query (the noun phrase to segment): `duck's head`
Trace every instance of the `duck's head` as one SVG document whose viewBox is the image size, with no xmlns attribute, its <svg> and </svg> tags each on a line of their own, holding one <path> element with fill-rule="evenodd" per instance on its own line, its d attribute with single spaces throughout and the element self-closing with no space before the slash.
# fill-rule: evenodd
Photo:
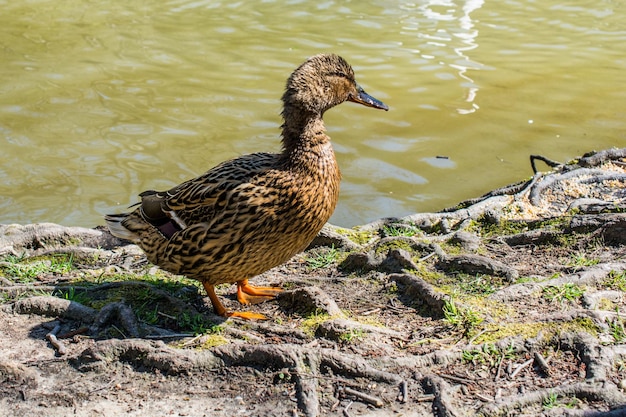
<svg viewBox="0 0 626 417">
<path fill-rule="evenodd" d="M 340 56 L 332 54 L 319 54 L 310 58 L 297 68 L 288 79 L 285 92 L 282 99 L 285 107 L 296 108 L 310 113 L 322 115 L 325 111 L 345 101 L 352 101 L 370 107 L 386 110 L 389 108 L 384 103 L 367 94 L 355 81 L 354 72 L 350 65 Z"/>
</svg>

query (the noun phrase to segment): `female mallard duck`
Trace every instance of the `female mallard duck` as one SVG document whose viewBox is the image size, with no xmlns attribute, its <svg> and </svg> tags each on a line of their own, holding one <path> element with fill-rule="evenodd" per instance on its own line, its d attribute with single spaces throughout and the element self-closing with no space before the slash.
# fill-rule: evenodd
<svg viewBox="0 0 626 417">
<path fill-rule="evenodd" d="M 299 66 L 289 77 L 283 97 L 282 153 L 256 153 L 243 156 L 224 162 L 198 177 L 185 182 L 165 192 L 147 191 L 142 193 L 140 206 L 131 213 L 104 216 L 112 235 L 132 241 L 142 248 L 151 262 L 167 271 L 201 281 L 218 315 L 264 320 L 264 315 L 248 312 L 227 312 L 215 294 L 214 285 L 237 282 L 237 298 L 243 304 L 275 297 L 281 289 L 272 287 L 252 287 L 247 280 L 285 262 L 306 248 L 333 213 L 338 199 L 340 173 L 329 138 L 325 133 L 322 117 L 325 111 L 347 100 L 375 108 L 389 110 L 385 104 L 367 94 L 355 81 L 353 69 L 342 57 L 330 54 L 321 54 L 312 57 Z"/>
</svg>

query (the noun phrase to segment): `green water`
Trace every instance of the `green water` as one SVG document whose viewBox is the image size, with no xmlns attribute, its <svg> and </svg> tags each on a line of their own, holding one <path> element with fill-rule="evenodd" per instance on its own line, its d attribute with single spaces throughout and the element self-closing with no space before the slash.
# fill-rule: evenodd
<svg viewBox="0 0 626 417">
<path fill-rule="evenodd" d="M 229 158 L 246 153 L 279 150 L 280 102 L 286 76 L 307 57 L 320 52 L 338 52 L 354 66 L 358 82 L 372 95 L 388 103 L 391 111 L 383 113 L 347 102 L 324 115 L 343 173 L 340 201 L 331 223 L 347 226 L 366 223 L 377 218 L 438 210 L 532 175 L 528 155 L 537 154 L 564 161 L 591 150 L 626 145 L 626 54 L 626 1 L 444 1 L 201 1 L 134 1 L 32 0 L 0 3 L 0 223 L 56 222 L 67 225 L 95 226 L 102 223 L 103 213 L 123 211 L 145 189 L 166 189 Z"/>
</svg>

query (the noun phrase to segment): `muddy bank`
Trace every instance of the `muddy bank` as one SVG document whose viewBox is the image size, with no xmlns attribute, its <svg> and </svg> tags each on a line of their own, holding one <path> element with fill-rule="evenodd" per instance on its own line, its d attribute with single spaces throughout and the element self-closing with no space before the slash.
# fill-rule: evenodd
<svg viewBox="0 0 626 417">
<path fill-rule="evenodd" d="M 99 229 L 69 228 L 51 224 L 0 225 L 0 382 L 0 415 L 23 416 L 41 415 L 220 416 L 371 416 L 556 415 L 584 416 L 626 414 L 626 337 L 623 314 L 626 304 L 626 149 L 613 149 L 584 157 L 564 165 L 553 164 L 552 170 L 441 212 L 386 219 L 350 230 L 328 226 L 305 253 L 255 279 L 255 283 L 281 286 L 286 290 L 276 301 L 247 307 L 271 318 L 263 323 L 217 318 L 198 283 L 162 272 L 148 263 L 140 250 Z M 227 308 L 239 308 L 231 285 L 217 288 Z"/>
</svg>

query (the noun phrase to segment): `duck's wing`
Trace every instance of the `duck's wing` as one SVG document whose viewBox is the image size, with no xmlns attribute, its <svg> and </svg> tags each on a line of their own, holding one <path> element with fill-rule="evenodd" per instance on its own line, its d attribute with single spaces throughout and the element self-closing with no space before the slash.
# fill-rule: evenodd
<svg viewBox="0 0 626 417">
<path fill-rule="evenodd" d="M 266 153 L 255 153 L 224 162 L 198 177 L 187 181 L 165 192 L 146 191 L 142 194 L 141 211 L 145 219 L 157 227 L 166 223 L 171 223 L 174 228 L 169 234 L 197 223 L 211 223 L 215 218 L 225 215 L 224 211 L 233 209 L 233 195 L 237 195 L 240 201 L 249 198 L 246 194 L 254 195 L 255 191 L 266 186 L 263 179 L 267 172 L 275 168 L 279 155 Z"/>
</svg>

